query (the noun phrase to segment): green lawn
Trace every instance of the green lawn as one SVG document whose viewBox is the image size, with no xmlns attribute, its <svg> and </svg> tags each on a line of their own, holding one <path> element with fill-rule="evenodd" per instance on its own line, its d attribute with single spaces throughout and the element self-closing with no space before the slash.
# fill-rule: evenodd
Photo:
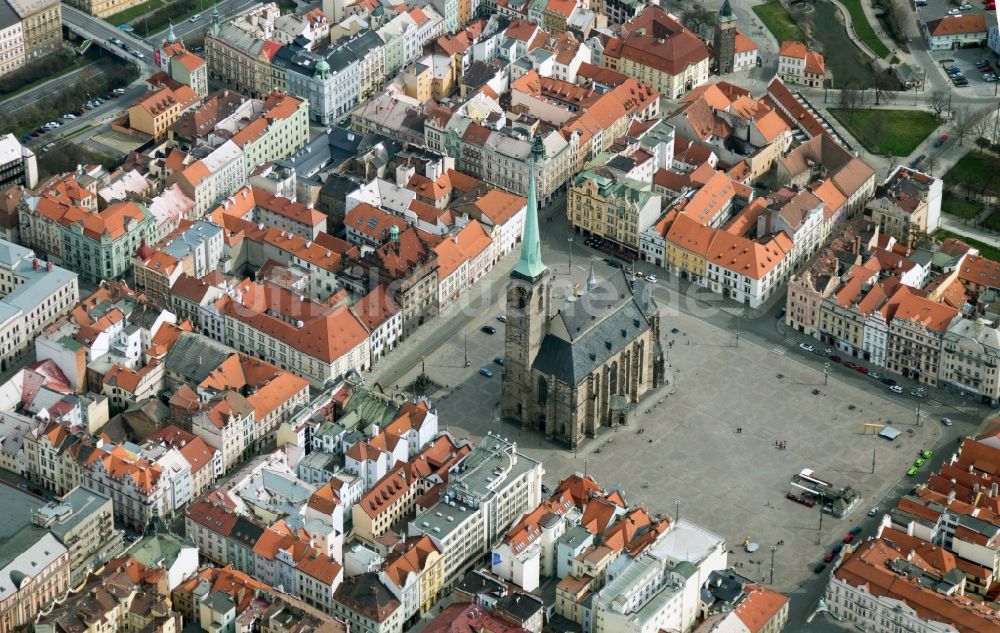
<svg viewBox="0 0 1000 633">
<path fill-rule="evenodd" d="M 947 238 L 954 238 L 978 249 L 981 256 L 994 261 L 1000 261 L 1000 249 L 971 238 L 966 237 L 943 229 L 939 229 L 934 233 L 933 237 L 938 240 L 943 240 Z"/>
<path fill-rule="evenodd" d="M 978 151 L 970 151 L 955 164 L 949 172 L 945 175 L 944 180 L 949 183 L 976 182 L 990 174 L 992 174 L 996 168 L 996 159 Z"/>
<path fill-rule="evenodd" d="M 1000 211 L 994 211 L 980 224 L 985 228 L 995 231 L 1000 231 Z"/>
<path fill-rule="evenodd" d="M 889 50 L 880 39 L 876 35 L 864 12 L 861 4 L 861 0 L 840 0 L 847 9 L 851 16 L 854 31 L 858 38 L 866 44 L 877 55 L 881 58 L 885 58 L 890 54 Z"/>
<path fill-rule="evenodd" d="M 166 4 L 163 0 L 146 0 L 148 1 L 140 4 L 119 13 L 117 13 L 105 18 L 106 21 L 116 26 L 121 24 L 130 22 L 140 16 L 160 8 Z"/>
<path fill-rule="evenodd" d="M 907 156 L 938 127 L 939 122 L 928 112 L 913 110 L 878 110 L 868 109 L 855 111 L 852 120 L 848 111 L 843 109 L 832 108 L 828 111 L 871 153 L 884 156 Z M 881 113 L 882 123 L 876 127 L 874 118 L 876 112 Z"/>
<path fill-rule="evenodd" d="M 771 0 L 765 4 L 753 6 L 752 10 L 761 20 L 779 43 L 788 40 L 805 41 L 805 36 L 784 7 L 776 0 Z"/>
<path fill-rule="evenodd" d="M 977 203 L 967 200 L 963 197 L 949 192 L 945 192 L 942 201 L 942 211 L 962 218 L 975 218 L 982 211 L 982 207 Z"/>
</svg>

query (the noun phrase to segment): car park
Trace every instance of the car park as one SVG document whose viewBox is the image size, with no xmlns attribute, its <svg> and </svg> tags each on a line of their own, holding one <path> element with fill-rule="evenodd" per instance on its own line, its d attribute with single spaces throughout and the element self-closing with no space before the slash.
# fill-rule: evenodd
<svg viewBox="0 0 1000 633">
<path fill-rule="evenodd" d="M 484 325 L 479 329 L 483 332 L 487 334 L 492 335 L 496 333 L 496 328 L 492 326 L 486 325 Z"/>
<path fill-rule="evenodd" d="M 952 426 L 953 424 L 952 420 L 950 418 L 946 417 L 942 417 L 941 419 L 941 423 L 946 426 Z"/>
<path fill-rule="evenodd" d="M 805 351 L 809 352 L 813 352 L 815 349 L 812 345 L 805 343 L 799 343 L 799 348 Z"/>
<path fill-rule="evenodd" d="M 910 467 L 906 472 L 907 476 L 914 476 L 917 474 L 918 470 L 916 467 Z"/>
<path fill-rule="evenodd" d="M 897 394 L 901 394 L 904 392 L 903 388 L 898 385 L 891 385 L 890 387 L 890 391 Z"/>
<path fill-rule="evenodd" d="M 484 367 L 479 370 L 479 373 L 485 377 L 489 378 L 493 376 L 493 372 L 489 369 L 485 367 Z"/>
</svg>

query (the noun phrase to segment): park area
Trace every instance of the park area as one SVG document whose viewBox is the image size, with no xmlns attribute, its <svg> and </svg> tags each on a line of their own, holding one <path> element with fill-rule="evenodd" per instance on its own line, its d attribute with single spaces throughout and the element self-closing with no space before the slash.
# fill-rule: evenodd
<svg viewBox="0 0 1000 633">
<path fill-rule="evenodd" d="M 801 30 L 778 0 L 770 0 L 769 2 L 751 7 L 754 13 L 758 16 L 779 43 L 786 40 L 804 41 L 804 35 Z"/>
<path fill-rule="evenodd" d="M 870 153 L 883 156 L 909 156 L 940 124 L 930 113 L 918 110 L 855 109 L 832 108 L 829 111 Z"/>
</svg>

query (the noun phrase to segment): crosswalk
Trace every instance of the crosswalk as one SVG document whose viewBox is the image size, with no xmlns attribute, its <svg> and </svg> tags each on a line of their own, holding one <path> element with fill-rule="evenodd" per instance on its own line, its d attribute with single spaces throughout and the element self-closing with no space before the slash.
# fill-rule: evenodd
<svg viewBox="0 0 1000 633">
<path fill-rule="evenodd" d="M 932 399 L 930 399 L 926 401 L 926 406 L 933 408 L 937 408 L 943 406 L 943 404 L 939 401 Z"/>
<path fill-rule="evenodd" d="M 781 356 L 785 355 L 787 350 L 783 347 L 779 346 L 775 346 L 770 350 L 775 354 Z"/>
</svg>

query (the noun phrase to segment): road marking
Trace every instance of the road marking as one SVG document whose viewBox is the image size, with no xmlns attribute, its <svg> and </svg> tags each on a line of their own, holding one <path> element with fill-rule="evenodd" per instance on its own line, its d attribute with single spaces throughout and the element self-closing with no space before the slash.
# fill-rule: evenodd
<svg viewBox="0 0 1000 633">
<path fill-rule="evenodd" d="M 927 405 L 931 407 L 938 407 L 942 406 L 942 403 L 936 400 L 932 399 L 931 399 L 927 401 Z"/>
<path fill-rule="evenodd" d="M 785 355 L 786 351 L 787 351 L 785 348 L 778 346 L 771 348 L 771 351 L 777 355 Z"/>
</svg>

